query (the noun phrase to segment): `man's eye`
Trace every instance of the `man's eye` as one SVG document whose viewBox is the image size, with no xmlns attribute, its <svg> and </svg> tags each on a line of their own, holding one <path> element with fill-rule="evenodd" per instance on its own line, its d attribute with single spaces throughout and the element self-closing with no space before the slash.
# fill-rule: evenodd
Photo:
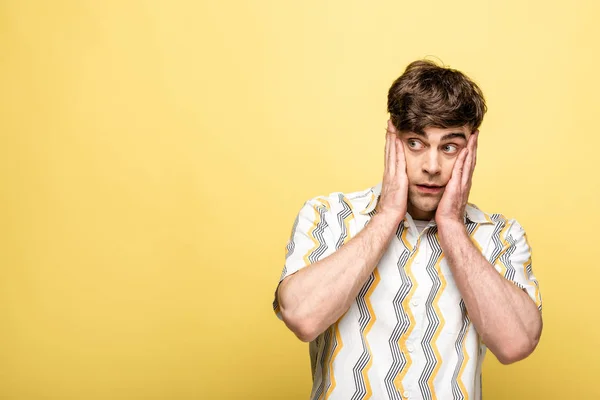
<svg viewBox="0 0 600 400">
<path fill-rule="evenodd" d="M 418 141 L 414 140 L 408 140 L 408 146 L 413 149 L 417 149 L 420 148 L 420 143 Z"/>
<path fill-rule="evenodd" d="M 455 153 L 458 149 L 458 147 L 454 145 L 445 145 L 443 148 L 445 152 L 451 153 Z"/>
</svg>

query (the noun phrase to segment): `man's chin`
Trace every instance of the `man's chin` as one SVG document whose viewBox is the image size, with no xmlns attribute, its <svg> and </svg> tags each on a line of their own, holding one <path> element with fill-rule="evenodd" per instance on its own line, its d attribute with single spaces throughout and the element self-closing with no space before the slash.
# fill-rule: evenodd
<svg viewBox="0 0 600 400">
<path fill-rule="evenodd" d="M 424 202 L 418 201 L 416 202 L 412 202 L 409 204 L 408 211 L 413 218 L 418 217 L 415 219 L 421 219 L 420 216 L 427 216 L 423 218 L 433 219 L 439 203 L 439 201 L 433 202 Z"/>
<path fill-rule="evenodd" d="M 413 206 L 414 207 L 422 211 L 429 212 L 435 212 L 439 204 L 441 199 L 437 198 L 424 198 L 420 196 L 417 198 L 413 200 L 416 200 L 411 202 Z"/>
</svg>

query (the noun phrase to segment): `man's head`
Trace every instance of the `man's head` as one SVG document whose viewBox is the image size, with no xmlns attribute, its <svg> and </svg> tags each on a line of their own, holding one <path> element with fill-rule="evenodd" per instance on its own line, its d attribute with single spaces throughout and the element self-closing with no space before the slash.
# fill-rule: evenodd
<svg viewBox="0 0 600 400">
<path fill-rule="evenodd" d="M 487 109 L 483 95 L 478 86 L 461 72 L 449 68 L 441 67 L 430 61 L 415 61 L 408 66 L 403 74 L 391 86 L 388 93 L 388 111 L 391 115 L 387 130 L 396 131 L 403 143 L 409 182 L 408 212 L 416 219 L 433 219 L 446 185 L 450 179 L 453 167 L 460 150 L 467 146 L 467 141 L 473 132 L 479 128 Z"/>
</svg>

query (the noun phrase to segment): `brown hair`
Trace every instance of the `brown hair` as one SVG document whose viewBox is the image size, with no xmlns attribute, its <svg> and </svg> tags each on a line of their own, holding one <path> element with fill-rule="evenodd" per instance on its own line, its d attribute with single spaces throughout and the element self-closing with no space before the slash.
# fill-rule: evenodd
<svg viewBox="0 0 600 400">
<path fill-rule="evenodd" d="M 482 91 L 475 83 L 460 71 L 440 66 L 430 60 L 420 60 L 410 63 L 405 71 L 391 86 L 388 93 L 388 110 L 393 124 L 400 131 L 423 132 L 424 128 L 431 127 L 445 128 L 458 127 L 468 125 L 473 131 L 481 125 L 484 115 L 487 110 Z"/>
</svg>

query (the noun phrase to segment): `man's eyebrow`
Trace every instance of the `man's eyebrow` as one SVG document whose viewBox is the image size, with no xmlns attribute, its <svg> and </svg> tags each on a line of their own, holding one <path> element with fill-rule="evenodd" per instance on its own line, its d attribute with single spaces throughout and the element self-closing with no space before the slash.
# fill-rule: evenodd
<svg viewBox="0 0 600 400">
<path fill-rule="evenodd" d="M 404 132 L 405 135 L 414 135 L 422 137 L 426 139 L 428 138 L 427 134 L 421 131 L 411 131 L 409 132 Z"/>
<path fill-rule="evenodd" d="M 461 138 L 465 140 L 467 140 L 465 134 L 461 132 L 454 132 L 456 133 L 451 133 L 444 135 L 441 139 L 441 141 L 457 138 Z"/>
</svg>

